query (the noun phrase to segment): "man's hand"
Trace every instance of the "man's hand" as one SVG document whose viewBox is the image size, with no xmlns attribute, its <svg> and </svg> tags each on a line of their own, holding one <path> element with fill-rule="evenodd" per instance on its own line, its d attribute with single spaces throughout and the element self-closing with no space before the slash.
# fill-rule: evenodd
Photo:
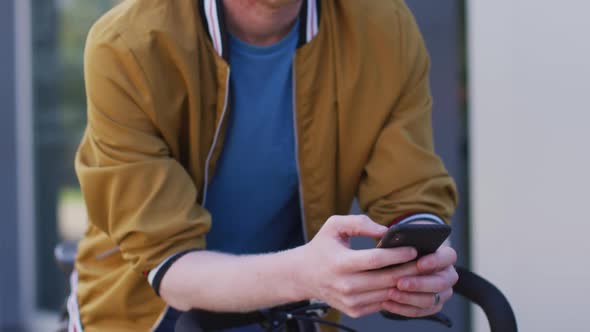
<svg viewBox="0 0 590 332">
<path fill-rule="evenodd" d="M 377 224 L 365 216 L 335 216 L 329 219 L 314 239 L 308 244 L 300 248 L 305 258 L 303 274 L 301 281 L 308 285 L 308 298 L 317 298 L 326 302 L 333 307 L 354 318 L 385 310 L 408 317 L 421 317 L 431 315 L 441 310 L 443 306 L 453 295 L 452 286 L 456 283 L 458 276 L 453 266 L 456 261 L 456 251 L 444 244 L 436 253 L 423 257 L 417 261 L 413 261 L 416 257 L 416 250 L 411 248 L 352 250 L 349 246 L 349 238 L 357 236 L 381 238 L 388 228 Z M 438 294 L 439 300 L 435 305 L 435 294 Z"/>
<path fill-rule="evenodd" d="M 383 304 L 391 298 L 391 292 L 403 277 L 410 276 L 415 276 L 420 273 L 416 263 L 403 264 L 415 259 L 417 255 L 415 248 L 409 248 L 354 250 L 350 249 L 349 238 L 357 236 L 365 236 L 375 238 L 379 238 L 385 234 L 388 228 L 375 223 L 365 216 L 334 216 L 328 220 L 313 240 L 305 246 L 301 247 L 302 267 L 299 280 L 307 286 L 306 298 L 316 298 L 326 302 L 333 307 L 352 317 L 358 317 L 380 311 Z M 405 264 L 394 268 L 387 266 Z"/>
<path fill-rule="evenodd" d="M 443 245 L 436 253 L 421 258 L 415 263 L 408 263 L 415 265 L 418 271 L 417 275 L 400 278 L 397 283 L 395 288 L 390 290 L 389 295 L 389 301 L 382 303 L 382 309 L 408 317 L 422 317 L 432 315 L 442 310 L 443 306 L 452 296 L 453 292 L 452 288 L 458 280 L 458 275 L 454 268 L 457 257 L 456 253 L 452 248 L 447 245 Z M 436 295 L 441 299 L 436 303 Z"/>
</svg>

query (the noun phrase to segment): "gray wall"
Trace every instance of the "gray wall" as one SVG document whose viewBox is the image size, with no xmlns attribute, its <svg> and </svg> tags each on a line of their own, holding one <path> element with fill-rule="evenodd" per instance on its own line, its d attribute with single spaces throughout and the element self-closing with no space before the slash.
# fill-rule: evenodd
<svg viewBox="0 0 590 332">
<path fill-rule="evenodd" d="M 471 152 L 470 167 L 472 171 L 473 250 L 474 268 L 502 288 L 513 304 L 522 331 L 549 332 L 558 331 L 579 332 L 590 331 L 590 222 L 589 213 L 590 193 L 590 35 L 590 1 L 585 0 L 469 0 L 470 36 L 469 45 L 472 95 L 471 102 Z M 488 331 L 483 318 L 479 316 L 474 332 Z"/>
<path fill-rule="evenodd" d="M 21 319 L 19 290 L 21 285 L 19 279 L 17 212 L 16 151 L 15 112 L 15 87 L 14 80 L 15 76 L 14 37 L 14 1 L 0 1 L 0 44 L 2 48 L 0 52 L 0 152 L 1 159 L 0 166 L 0 261 L 2 265 L 0 272 L 0 331 L 16 331 L 18 323 Z"/>
</svg>

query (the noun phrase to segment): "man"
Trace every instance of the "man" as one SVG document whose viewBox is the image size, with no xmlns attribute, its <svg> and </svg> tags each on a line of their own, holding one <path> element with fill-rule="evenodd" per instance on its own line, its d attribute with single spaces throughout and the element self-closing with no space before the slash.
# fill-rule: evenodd
<svg viewBox="0 0 590 332">
<path fill-rule="evenodd" d="M 85 69 L 88 104 L 88 126 L 75 161 L 91 222 L 79 250 L 69 303 L 72 331 L 171 331 L 179 311 L 194 308 L 224 312 L 249 311 L 307 299 L 320 299 L 354 318 L 383 310 L 415 318 L 437 313 L 451 296 L 457 276 L 452 266 L 457 255 L 447 246 L 416 262 L 413 248 L 350 250 L 347 239 L 354 236 L 381 237 L 389 225 L 400 222 L 449 222 L 456 200 L 454 185 L 432 147 L 428 55 L 416 24 L 402 0 L 221 0 L 127 0 L 97 21 L 87 40 Z M 355 195 L 367 217 L 347 215 Z"/>
</svg>

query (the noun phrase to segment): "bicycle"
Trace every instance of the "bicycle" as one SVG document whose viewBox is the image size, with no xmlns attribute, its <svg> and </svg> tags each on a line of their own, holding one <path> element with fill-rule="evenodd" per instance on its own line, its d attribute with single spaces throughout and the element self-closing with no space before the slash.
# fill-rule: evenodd
<svg viewBox="0 0 590 332">
<path fill-rule="evenodd" d="M 301 322 L 329 325 L 348 332 L 355 332 L 357 331 L 347 326 L 322 319 L 330 307 L 325 303 L 311 300 L 247 313 L 215 313 L 202 310 L 193 310 L 183 313 L 178 319 L 175 331 L 180 332 L 212 332 L 220 330 L 258 324 L 269 332 L 292 331 L 297 331 L 296 325 Z M 490 282 L 478 275 L 464 268 L 455 266 L 459 276 L 459 280 L 453 288 L 455 293 L 464 297 L 482 308 L 488 320 L 491 332 L 518 332 L 516 317 L 509 302 L 503 293 Z M 61 269 L 67 274 L 72 273 L 77 247 L 75 243 L 67 242 L 58 245 L 54 252 L 56 260 Z M 420 318 L 409 318 L 389 313 L 381 313 L 386 318 L 392 320 L 430 320 L 452 328 L 452 321 L 443 314 Z"/>
</svg>

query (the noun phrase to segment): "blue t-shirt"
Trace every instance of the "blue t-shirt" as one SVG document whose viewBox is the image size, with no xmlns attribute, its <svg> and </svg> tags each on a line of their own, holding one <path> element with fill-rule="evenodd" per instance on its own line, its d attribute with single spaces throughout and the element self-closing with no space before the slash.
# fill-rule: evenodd
<svg viewBox="0 0 590 332">
<path fill-rule="evenodd" d="M 276 44 L 266 47 L 252 46 L 230 35 L 230 58 L 231 68 L 230 85 L 231 107 L 226 119 L 227 128 L 224 146 L 208 191 L 206 206 L 212 216 L 212 227 L 207 236 L 207 250 L 238 254 L 250 254 L 280 251 L 302 245 L 304 241 L 299 202 L 299 183 L 296 160 L 294 124 L 292 63 L 299 36 L 298 22 L 290 33 Z M 171 332 L 180 312 L 170 308 L 157 332 Z M 263 332 L 259 326 L 249 326 L 224 332 Z"/>
<path fill-rule="evenodd" d="M 300 213 L 294 130 L 292 63 L 298 40 L 298 23 L 288 35 L 274 45 L 263 47 L 250 45 L 231 35 L 229 44 L 231 69 L 230 82 L 231 96 L 224 147 L 207 194 L 206 207 L 212 216 L 212 229 L 207 235 L 207 249 L 228 253 L 241 254 L 266 253 L 292 248 L 303 244 L 303 232 Z"/>
</svg>

